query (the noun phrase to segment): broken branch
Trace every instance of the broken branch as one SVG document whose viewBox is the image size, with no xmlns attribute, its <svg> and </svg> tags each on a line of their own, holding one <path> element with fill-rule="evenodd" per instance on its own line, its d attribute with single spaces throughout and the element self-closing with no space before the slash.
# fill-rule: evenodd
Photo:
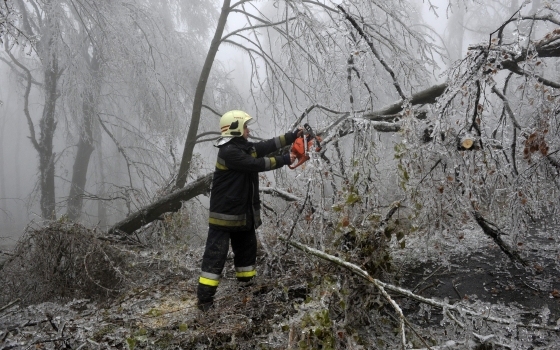
<svg viewBox="0 0 560 350">
<path fill-rule="evenodd" d="M 358 276 L 364 278 L 378 288 L 380 287 L 386 290 L 392 291 L 425 304 L 444 309 L 457 311 L 458 313 L 473 317 L 484 317 L 485 320 L 507 325 L 512 325 L 521 328 L 532 328 L 558 332 L 560 331 L 560 327 L 551 327 L 539 324 L 523 324 L 512 319 L 492 316 L 488 315 L 488 311 L 480 312 L 462 306 L 458 303 L 454 304 L 450 304 L 446 302 L 420 296 L 404 288 L 398 287 L 381 281 L 372 277 L 364 270 L 354 264 L 319 250 L 307 246 L 301 243 L 286 239 L 287 238 L 281 236 L 278 238 L 295 248 L 324 260 L 329 261 L 346 269 Z"/>
</svg>

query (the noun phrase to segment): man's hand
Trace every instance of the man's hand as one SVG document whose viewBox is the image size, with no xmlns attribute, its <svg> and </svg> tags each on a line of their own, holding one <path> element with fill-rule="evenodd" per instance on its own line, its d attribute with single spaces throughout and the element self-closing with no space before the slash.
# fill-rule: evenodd
<svg viewBox="0 0 560 350">
<path fill-rule="evenodd" d="M 296 157 L 296 155 L 292 153 L 290 153 L 290 164 L 291 164 L 295 161 Z"/>
</svg>

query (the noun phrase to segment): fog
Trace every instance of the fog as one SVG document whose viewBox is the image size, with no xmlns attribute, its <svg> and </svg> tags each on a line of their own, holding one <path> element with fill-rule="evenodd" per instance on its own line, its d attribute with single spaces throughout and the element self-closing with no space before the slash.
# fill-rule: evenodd
<svg viewBox="0 0 560 350">
<path fill-rule="evenodd" d="M 150 200 L 156 191 L 174 175 L 188 125 L 189 101 L 182 101 L 173 106 L 166 106 L 154 113 L 174 115 L 165 122 L 174 130 L 166 145 L 145 143 L 135 146 L 132 141 L 127 141 L 131 148 L 128 161 L 116 144 L 98 127 L 93 133 L 97 143 L 92 156 L 93 165 L 88 168 L 86 193 L 80 220 L 87 225 L 107 225 L 121 219 Z M 12 246 L 28 224 L 41 221 L 39 171 L 39 157 L 31 141 L 29 124 L 24 113 L 25 80 L 3 50 L 0 63 L 0 168 L 0 234 L 2 246 Z M 446 78 L 442 74 L 451 62 L 464 56 L 469 44 L 488 39 L 488 29 L 476 22 L 462 24 L 462 20 L 477 19 L 470 9 L 477 6 L 469 2 L 464 5 L 446 1 L 421 1 L 421 21 L 433 28 L 432 39 L 437 45 L 445 47 L 451 60 L 436 57 L 439 69 L 434 71 L 435 79 L 441 81 Z M 85 93 L 78 78 L 63 78 L 58 89 L 65 95 L 57 100 L 56 120 L 57 124 L 53 146 L 55 158 L 56 218 L 66 214 L 65 208 L 72 178 L 72 166 L 79 137 L 77 132 L 81 126 L 73 117 L 77 112 Z M 257 106 L 248 91 L 256 88 L 250 80 L 254 67 L 243 52 L 230 45 L 223 45 L 219 50 L 214 66 L 227 78 L 229 86 L 219 88 L 232 88 L 236 93 L 221 96 L 217 93 L 207 99 L 215 101 L 225 97 L 224 101 L 218 101 L 222 108 L 243 108 L 257 119 L 253 126 L 253 136 L 270 138 L 278 129 L 287 128 L 292 117 L 275 121 L 275 127 L 271 129 L 267 106 Z M 161 152 L 168 153 L 162 149 L 170 146 L 176 164 L 167 163 L 165 172 L 148 174 L 148 170 L 142 169 L 131 175 L 131 162 L 152 162 L 149 157 L 133 159 L 133 147 L 162 147 Z M 44 94 L 33 84 L 29 98 L 29 112 L 34 124 L 35 137 L 39 138 L 39 122 L 45 101 Z M 98 111 L 100 116 L 121 113 L 117 118 L 126 118 L 126 114 L 151 113 L 144 108 L 140 110 L 126 102 L 108 101 Z M 197 146 L 196 153 L 200 155 L 197 161 L 198 175 L 212 171 L 215 151 L 210 141 Z M 178 69 L 188 73 L 182 81 L 187 95 L 194 90 L 199 70 L 200 57 L 192 56 L 191 67 Z M 208 31 L 201 43 L 191 43 L 199 56 L 204 54 L 214 28 L 200 28 L 203 24 L 197 23 L 197 33 Z M 10 49 L 19 59 L 31 61 L 37 59 L 37 51 L 15 45 Z M 113 86 L 101 87 L 101 95 L 121 93 L 128 96 L 131 84 L 113 81 L 106 84 L 121 84 L 117 89 Z M 247 24 L 244 15 L 233 13 L 225 32 L 231 32 Z M 153 122 L 139 118 L 125 122 L 131 124 L 123 129 L 138 127 L 138 134 L 153 127 Z M 215 131 L 218 117 L 214 115 L 201 124 L 200 132 Z M 123 189 L 131 181 L 142 188 L 142 199 L 137 199 L 133 189 Z M 69 54 L 64 62 L 69 65 L 85 65 L 83 60 L 73 60 Z M 258 2 L 265 11 L 273 11 L 272 2 Z M 108 218 L 100 218 L 99 210 L 109 211 Z M 121 130 L 121 134 L 113 136 L 127 139 L 132 137 Z M 106 197 L 101 203 L 107 205 L 102 209 L 95 197 Z M 159 182 L 145 180 L 149 176 L 159 177 Z M 34 79 L 41 80 L 41 75 L 34 70 Z M 171 75 L 174 68 L 171 64 L 166 68 Z M 487 27 L 495 29 L 496 25 L 489 23 Z M 99 192 L 102 186 L 105 192 L 102 196 Z M 452 45 L 460 45 L 459 49 L 453 49 Z M 162 45 L 160 51 L 170 47 Z M 82 92 L 71 95 L 77 89 Z M 508 6 L 517 6 L 515 1 Z M 138 79 L 151 79 L 146 76 Z"/>
<path fill-rule="evenodd" d="M 412 348 L 557 348 L 560 322 L 560 183 L 560 2 L 508 0 L 307 0 L 303 1 L 209 0 L 17 0 L 0 2 L 0 322 L 0 337 L 7 347 L 82 348 L 330 348 L 335 349 Z M 216 161 L 220 116 L 236 108 L 247 112 L 253 117 L 249 141 L 269 141 L 231 153 Z M 209 220 L 209 197 L 215 172 L 247 194 L 214 199 L 229 201 Z M 290 141 L 308 146 L 300 168 L 287 167 Z M 299 138 L 285 132 L 307 123 L 317 132 Z M 214 270 L 200 272 L 201 257 L 218 257 Z M 212 304 L 199 290 L 218 290 Z M 230 238 L 239 243 L 232 259 L 227 249 Z M 209 222 L 216 231 L 207 239 Z"/>
</svg>

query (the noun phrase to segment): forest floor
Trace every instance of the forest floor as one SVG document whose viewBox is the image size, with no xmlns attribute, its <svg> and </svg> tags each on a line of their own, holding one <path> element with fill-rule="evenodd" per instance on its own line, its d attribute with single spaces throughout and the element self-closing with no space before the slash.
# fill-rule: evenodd
<svg viewBox="0 0 560 350">
<path fill-rule="evenodd" d="M 322 322 L 320 318 L 324 296 L 318 297 L 310 287 L 318 276 L 299 270 L 298 254 L 286 255 L 281 264 L 259 257 L 261 275 L 254 285 L 239 289 L 229 260 L 213 308 L 205 314 L 196 309 L 196 290 L 201 248 L 177 253 L 181 258 L 179 263 L 154 251 L 142 252 L 147 263 L 142 269 L 149 272 L 144 279 L 134 281 L 134 285 L 116 298 L 101 302 L 77 300 L 67 303 L 50 302 L 22 307 L 17 304 L 0 311 L 0 350 L 15 349 L 246 349 L 296 349 L 313 348 L 313 344 L 328 344 L 319 340 L 310 341 L 304 322 L 313 323 L 316 329 Z M 463 247 L 457 249 L 445 264 L 431 259 L 416 260 L 405 250 L 395 257 L 399 285 L 427 298 L 448 299 L 451 304 L 459 300 L 501 305 L 515 313 L 525 322 L 543 324 L 555 327 L 560 325 L 560 264 L 559 247 L 552 233 L 536 229 L 523 247 L 529 267 L 516 266 L 489 240 L 478 234 L 472 235 Z M 441 311 L 429 312 L 418 303 L 393 293 L 393 298 L 400 304 L 406 316 L 423 332 L 429 333 L 441 341 L 432 349 L 470 349 L 467 343 L 449 342 L 454 337 L 441 326 Z M 559 334 L 546 333 L 532 340 L 535 349 L 556 349 L 560 341 Z M 364 349 L 373 348 L 362 343 L 353 335 L 342 330 L 337 333 L 339 337 L 347 337 L 345 348 Z"/>
<path fill-rule="evenodd" d="M 560 328 L 560 240 L 558 228 L 544 227 L 535 227 L 528 233 L 523 235 L 523 242 L 518 242 L 517 248 L 528 266 L 515 263 L 489 238 L 479 231 L 470 232 L 465 235 L 464 242 L 458 242 L 445 248 L 452 250 L 451 256 L 444 263 L 429 259 L 415 264 L 410 264 L 410 259 L 401 267 L 400 284 L 421 296 L 446 300 L 453 304 L 461 300 L 477 303 L 481 305 L 497 305 L 497 309 L 501 309 L 512 316 L 517 316 L 524 324 L 540 324 Z M 442 320 L 441 310 L 435 309 L 436 317 L 430 320 L 422 320 L 424 313 L 415 314 L 419 307 L 419 303 L 403 303 L 403 310 L 418 324 L 423 324 L 429 329 Z M 560 333 L 545 333 L 538 337 L 533 336 L 532 349 L 560 349 Z"/>
</svg>

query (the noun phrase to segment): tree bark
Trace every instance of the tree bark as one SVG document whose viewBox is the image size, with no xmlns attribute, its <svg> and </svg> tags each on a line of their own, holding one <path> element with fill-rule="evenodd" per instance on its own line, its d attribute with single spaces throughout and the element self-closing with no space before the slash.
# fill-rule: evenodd
<svg viewBox="0 0 560 350">
<path fill-rule="evenodd" d="M 185 144 L 176 184 L 176 188 L 181 188 L 185 185 L 190 167 L 199 126 L 204 95 L 207 83 L 214 60 L 221 42 L 222 35 L 230 12 L 230 0 L 224 0 L 221 13 L 216 30 L 203 66 L 197 86 L 192 111 L 190 124 Z"/>
<path fill-rule="evenodd" d="M 47 10 L 40 14 L 38 9 L 36 15 L 45 17 L 38 23 L 42 25 L 32 27 L 28 17 L 28 9 L 22 0 L 18 0 L 22 20 L 23 32 L 30 37 L 40 37 L 35 47 L 36 51 L 40 58 L 42 64 L 44 99 L 43 113 L 39 122 L 40 130 L 39 140 L 36 139 L 34 124 L 30 116 L 28 106 L 32 78 L 30 70 L 19 62 L 10 52 L 5 40 L 5 50 L 15 64 L 26 73 L 28 82 L 24 98 L 24 110 L 30 131 L 30 139 L 39 156 L 39 176 L 40 204 L 41 214 L 44 219 L 56 219 L 55 185 L 54 181 L 55 171 L 55 154 L 53 150 L 53 140 L 56 127 L 55 113 L 58 96 L 57 87 L 60 71 L 59 71 L 57 54 L 55 45 L 56 27 Z"/>
<path fill-rule="evenodd" d="M 413 105 L 426 104 L 435 103 L 438 97 L 442 95 L 448 86 L 447 82 L 442 84 L 438 84 L 414 94 L 412 96 L 410 100 L 410 104 Z M 405 101 L 401 100 L 390 105 L 384 107 L 379 110 L 364 113 L 364 118 L 374 120 L 378 119 L 379 116 L 391 115 L 399 113 L 403 110 L 403 105 Z"/>
<path fill-rule="evenodd" d="M 97 81 L 99 62 L 95 53 L 94 53 L 89 65 L 90 72 L 93 78 L 93 83 L 88 86 L 84 92 L 84 99 L 82 104 L 83 124 L 80 130 L 80 136 L 77 148 L 76 156 L 73 167 L 73 171 L 67 207 L 67 214 L 69 219 L 73 221 L 80 219 L 83 203 L 83 195 L 85 190 L 87 178 L 87 173 L 92 153 L 94 149 L 93 142 L 93 124 L 95 116 L 97 96 L 99 92 Z"/>
<path fill-rule="evenodd" d="M 39 156 L 40 184 L 41 197 L 40 201 L 41 213 L 43 218 L 52 220 L 56 219 L 55 185 L 54 181 L 55 173 L 55 154 L 53 151 L 53 140 L 56 127 L 55 114 L 57 95 L 58 69 L 57 55 L 53 53 L 52 55 L 48 55 L 46 64 L 44 70 L 45 103 L 40 123 Z"/>
<path fill-rule="evenodd" d="M 152 204 L 132 214 L 125 219 L 115 224 L 108 230 L 109 234 L 123 234 L 127 235 L 132 233 L 144 225 L 160 218 L 162 214 L 169 212 L 176 212 L 181 208 L 182 202 L 197 196 L 208 192 L 213 176 L 213 172 L 200 178 L 181 189 L 161 198 Z"/>
<path fill-rule="evenodd" d="M 504 233 L 500 231 L 497 227 L 492 227 L 490 223 L 477 211 L 473 211 L 473 215 L 475 219 L 486 235 L 493 239 L 500 249 L 514 262 L 520 263 L 525 266 L 528 265 L 526 261 L 522 259 L 518 252 L 512 249 L 507 243 L 503 241 L 501 237 Z"/>
<path fill-rule="evenodd" d="M 5 116 L 2 121 L 0 125 L 0 211 L 6 210 L 8 209 L 6 198 L 7 197 L 6 190 L 6 181 L 4 169 L 7 168 L 5 163 L 4 152 L 5 147 L 4 144 L 5 134 L 4 136 L 5 124 L 7 117 Z M 10 220 L 4 220 L 9 228 Z M 19 166 L 16 164 L 12 164 L 11 168 Z M 0 215 L 4 215 L 1 212 Z M 3 228 L 6 229 L 6 227 Z"/>
<path fill-rule="evenodd" d="M 103 150 L 101 146 L 102 144 L 102 135 L 100 132 L 98 143 L 99 141 L 99 145 L 97 148 L 97 164 L 98 179 L 97 196 L 100 198 L 97 202 L 98 226 L 103 230 L 107 228 L 108 224 L 107 206 L 104 200 L 102 199 L 105 195 L 105 181 L 103 161 Z M 100 127 L 98 124 L 98 128 Z"/>
</svg>

